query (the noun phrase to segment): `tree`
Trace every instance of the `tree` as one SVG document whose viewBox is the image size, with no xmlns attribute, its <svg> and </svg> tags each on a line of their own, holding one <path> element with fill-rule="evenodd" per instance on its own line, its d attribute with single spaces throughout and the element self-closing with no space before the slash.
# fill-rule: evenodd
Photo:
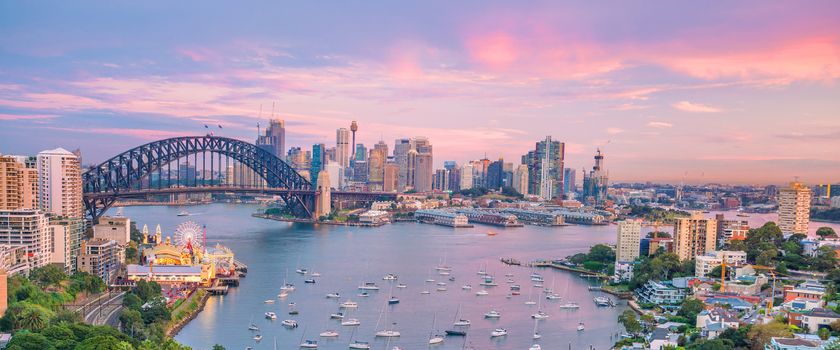
<svg viewBox="0 0 840 350">
<path fill-rule="evenodd" d="M 136 285 L 133 291 L 144 303 L 149 301 L 155 297 L 161 296 L 161 288 L 159 284 L 153 281 L 149 282 L 143 280 L 139 280 Z"/>
<path fill-rule="evenodd" d="M 143 305 L 143 301 L 136 294 L 132 293 L 128 293 L 124 296 L 123 300 L 123 304 L 126 308 L 138 310 Z"/>
<path fill-rule="evenodd" d="M 686 298 L 683 302 L 677 314 L 684 317 L 688 319 L 689 323 L 693 325 L 696 321 L 696 317 L 700 312 L 704 310 L 705 304 L 701 301 L 697 299 L 693 298 Z"/>
<path fill-rule="evenodd" d="M 751 349 L 756 350 L 763 350 L 765 345 L 769 343 L 772 337 L 790 337 L 793 335 L 788 325 L 777 321 L 773 321 L 765 324 L 758 324 L 752 325 L 747 335 L 751 342 Z"/>
<path fill-rule="evenodd" d="M 840 350 L 840 339 L 837 339 L 833 341 L 824 345 L 823 349 L 826 350 Z"/>
<path fill-rule="evenodd" d="M 50 350 L 54 348 L 49 341 L 44 335 L 27 331 L 21 331 L 14 334 L 14 336 L 7 345 L 6 350 Z"/>
<path fill-rule="evenodd" d="M 134 350 L 133 346 L 129 343 L 112 336 L 95 336 L 87 339 L 78 344 L 75 350 Z"/>
<path fill-rule="evenodd" d="M 33 331 L 39 331 L 43 329 L 47 326 L 50 319 L 53 315 L 52 311 L 47 309 L 42 306 L 25 302 L 20 302 L 21 309 L 17 314 L 14 321 L 15 328 L 20 329 L 25 329 Z"/>
<path fill-rule="evenodd" d="M 826 340 L 831 336 L 830 332 L 831 333 L 828 328 L 820 328 L 817 333 L 817 334 L 821 340 Z"/>
<path fill-rule="evenodd" d="M 44 335 L 57 350 L 70 350 L 74 349 L 78 341 L 78 340 L 72 330 L 65 324 L 56 324 L 48 327 L 39 333 Z"/>
<path fill-rule="evenodd" d="M 812 268 L 818 271 L 825 272 L 830 270 L 836 268 L 838 261 L 836 254 L 834 250 L 831 246 L 823 246 L 818 249 L 816 256 L 813 259 Z"/>
<path fill-rule="evenodd" d="M 57 286 L 68 277 L 66 276 L 62 267 L 54 264 L 50 264 L 48 265 L 34 269 L 30 273 L 30 279 L 44 287 L 51 286 Z"/>
<path fill-rule="evenodd" d="M 623 313 L 619 315 L 618 319 L 620 323 L 624 326 L 628 333 L 635 334 L 639 333 L 642 329 L 641 325 L 636 316 L 636 314 L 633 310 L 627 309 Z"/>
<path fill-rule="evenodd" d="M 824 239 L 830 237 L 837 237 L 837 235 L 833 228 L 829 227 L 821 227 L 817 229 L 816 234 L 817 235 L 822 239 Z"/>
<path fill-rule="evenodd" d="M 671 238 L 671 234 L 663 231 L 652 231 L 648 233 L 647 234 L 646 238 L 655 238 L 653 237 L 662 238 Z"/>
<path fill-rule="evenodd" d="M 126 308 L 121 311 L 119 318 L 124 333 L 131 335 L 136 338 L 135 334 L 144 328 L 144 322 L 140 311 L 133 309 Z"/>
<path fill-rule="evenodd" d="M 212 348 L 212 350 L 225 350 L 227 349 L 223 346 L 219 344 L 215 344 Z"/>
<path fill-rule="evenodd" d="M 712 339 L 710 340 L 705 339 L 701 340 L 692 342 L 686 346 L 686 350 L 730 350 L 734 349 L 734 345 L 731 340 L 719 339 Z"/>
<path fill-rule="evenodd" d="M 749 343 L 749 339 L 747 338 L 747 334 L 750 329 L 750 326 L 743 326 L 745 327 L 733 328 L 728 328 L 721 333 L 718 338 L 721 339 L 730 340 L 735 348 L 744 348 L 748 347 Z"/>
</svg>

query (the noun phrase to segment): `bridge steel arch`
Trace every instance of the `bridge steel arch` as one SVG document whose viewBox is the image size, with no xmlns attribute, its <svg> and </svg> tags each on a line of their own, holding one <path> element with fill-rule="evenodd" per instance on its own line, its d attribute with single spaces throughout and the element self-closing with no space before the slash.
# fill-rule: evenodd
<svg viewBox="0 0 840 350">
<path fill-rule="evenodd" d="M 275 193 L 280 194 L 289 209 L 298 217 L 311 217 L 316 193 L 311 182 L 299 174 L 287 163 L 270 153 L 250 143 L 230 138 L 209 135 L 178 137 L 151 142 L 134 148 L 119 154 L 86 171 L 83 175 L 83 184 L 84 200 L 87 213 L 95 221 L 119 198 L 129 196 L 138 189 L 142 189 L 143 185 L 154 172 L 160 172 L 163 168 L 179 159 L 199 154 L 214 153 L 226 156 L 253 170 L 267 185 Z"/>
</svg>

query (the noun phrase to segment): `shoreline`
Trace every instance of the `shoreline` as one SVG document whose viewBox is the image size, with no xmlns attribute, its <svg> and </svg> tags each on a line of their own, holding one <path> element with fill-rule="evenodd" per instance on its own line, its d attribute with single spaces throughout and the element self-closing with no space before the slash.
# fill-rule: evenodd
<svg viewBox="0 0 840 350">
<path fill-rule="evenodd" d="M 198 302 L 199 302 L 198 308 L 192 312 L 180 321 L 171 327 L 166 331 L 166 336 L 170 338 L 174 338 L 183 328 L 199 315 L 204 309 L 207 301 L 211 295 L 211 293 L 205 291 L 204 295 L 201 298 Z"/>
</svg>

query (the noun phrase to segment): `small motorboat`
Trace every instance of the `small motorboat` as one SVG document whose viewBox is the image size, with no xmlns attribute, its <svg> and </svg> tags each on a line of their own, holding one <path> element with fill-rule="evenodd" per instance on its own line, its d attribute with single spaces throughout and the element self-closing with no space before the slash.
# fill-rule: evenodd
<svg viewBox="0 0 840 350">
<path fill-rule="evenodd" d="M 442 286 L 438 287 L 435 289 L 438 291 L 446 291 L 447 289 L 446 287 Z"/>
<path fill-rule="evenodd" d="M 584 331 L 585 329 L 585 327 L 583 322 L 580 322 L 578 326 L 577 327 L 577 331 Z"/>
<path fill-rule="evenodd" d="M 468 333 L 464 330 L 455 329 L 451 330 L 446 330 L 445 332 L 447 336 L 466 336 L 467 334 Z"/>
<path fill-rule="evenodd" d="M 330 319 L 342 319 L 346 316 L 341 312 L 338 312 L 330 315 Z"/>
<path fill-rule="evenodd" d="M 437 282 L 436 285 L 441 286 L 445 286 L 448 285 L 444 282 Z"/>
<path fill-rule="evenodd" d="M 388 304 L 397 304 L 401 301 L 399 299 L 395 297 L 392 297 L 388 299 Z"/>
<path fill-rule="evenodd" d="M 355 341 L 349 344 L 349 349 L 361 349 L 363 350 L 372 348 L 368 342 L 359 341 Z"/>
<path fill-rule="evenodd" d="M 291 292 L 295 290 L 295 286 L 293 284 L 289 283 L 285 283 L 280 289 L 282 293 L 282 291 Z"/>
<path fill-rule="evenodd" d="M 275 302 L 275 300 L 271 299 L 267 299 L 269 300 L 265 300 L 264 303 L 267 304 L 274 304 Z"/>
<path fill-rule="evenodd" d="M 186 216 L 190 216 L 191 215 L 188 211 L 184 210 L 181 211 L 176 215 L 180 217 Z"/>
<path fill-rule="evenodd" d="M 315 279 L 307 279 L 303 281 L 305 282 L 304 283 L 310 284 L 314 284 L 316 283 Z"/>
<path fill-rule="evenodd" d="M 528 349 L 531 350 L 542 350 L 541 346 L 538 344 L 534 344 Z"/>
<path fill-rule="evenodd" d="M 394 274 L 390 273 L 383 277 L 383 280 L 392 281 L 394 281 L 398 279 L 398 276 Z"/>
<path fill-rule="evenodd" d="M 341 325 L 344 326 L 358 326 L 360 325 L 360 321 L 358 319 L 352 318 L 351 319 L 345 320 L 341 322 Z"/>
<path fill-rule="evenodd" d="M 491 332 L 491 337 L 498 337 L 507 336 L 508 334 L 507 330 L 503 328 L 498 328 Z"/>
<path fill-rule="evenodd" d="M 464 290 L 471 290 L 472 288 L 473 287 L 469 284 L 465 285 L 463 285 L 462 288 Z"/>
<path fill-rule="evenodd" d="M 258 342 L 262 339 L 262 336 L 258 334 L 254 336 L 253 339 Z"/>
<path fill-rule="evenodd" d="M 530 276 L 531 280 L 542 280 L 543 277 L 540 274 L 536 273 L 532 273 Z"/>
<path fill-rule="evenodd" d="M 487 236 L 493 236 L 497 235 L 497 233 L 493 231 L 488 231 L 487 234 Z"/>
<path fill-rule="evenodd" d="M 488 293 L 486 290 L 482 290 L 475 293 L 476 296 L 484 296 L 489 295 L 489 291 Z"/>
<path fill-rule="evenodd" d="M 400 288 L 407 288 L 407 285 L 406 285 L 402 283 L 399 284 L 395 287 Z"/>
<path fill-rule="evenodd" d="M 321 275 L 321 274 L 317 272 L 314 272 L 310 274 L 313 277 L 320 277 Z"/>
<path fill-rule="evenodd" d="M 318 348 L 318 346 L 317 341 L 311 340 L 305 340 L 304 342 L 300 344 L 300 348 Z"/>
<path fill-rule="evenodd" d="M 363 290 L 379 290 L 380 288 L 373 282 L 365 282 L 364 284 L 358 287 L 358 289 Z"/>
<path fill-rule="evenodd" d="M 298 327 L 298 323 L 294 320 L 288 319 L 287 320 L 283 320 L 281 323 L 282 326 L 289 328 L 294 328 Z"/>
<path fill-rule="evenodd" d="M 308 270 L 303 268 L 298 268 L 300 269 L 296 269 L 296 273 L 303 275 L 304 275 L 308 274 Z"/>
<path fill-rule="evenodd" d="M 428 283 L 435 282 L 435 280 L 430 278 L 428 279 L 427 279 L 424 281 Z"/>
<path fill-rule="evenodd" d="M 267 312 L 264 314 L 267 319 L 275 320 L 277 317 L 275 313 L 273 312 Z"/>
<path fill-rule="evenodd" d="M 388 338 L 393 337 L 400 337 L 400 332 L 395 330 L 383 330 L 375 333 L 376 338 L 377 337 L 384 337 Z"/>
<path fill-rule="evenodd" d="M 342 308 L 346 308 L 344 309 L 351 308 L 358 308 L 358 303 L 349 300 L 344 302 L 343 302 L 339 305 L 341 309 Z"/>
<path fill-rule="evenodd" d="M 447 276 L 451 274 L 449 271 L 439 271 L 439 275 Z"/>
<path fill-rule="evenodd" d="M 362 297 L 369 297 L 370 295 L 370 294 L 366 292 L 362 292 L 362 293 L 357 294 L 357 296 Z"/>
<path fill-rule="evenodd" d="M 563 298 L 559 295 L 555 293 L 550 294 L 546 295 L 546 299 L 549 300 L 559 300 Z"/>
<path fill-rule="evenodd" d="M 420 294 L 426 295 L 430 294 L 430 292 L 426 290 L 422 291 L 421 290 Z"/>
<path fill-rule="evenodd" d="M 501 317 L 501 313 L 495 310 L 492 310 L 484 314 L 484 317 L 490 319 L 497 319 Z"/>
<path fill-rule="evenodd" d="M 572 302 L 568 303 L 562 304 L 558 307 L 561 309 L 576 309 L 580 308 L 579 304 Z"/>
<path fill-rule="evenodd" d="M 598 296 L 598 297 L 593 298 L 593 300 L 597 306 L 603 307 L 607 307 L 614 306 L 614 302 L 610 298 L 602 296 Z"/>
<path fill-rule="evenodd" d="M 516 282 L 512 279 L 508 279 L 507 278 L 506 283 L 511 284 L 515 283 Z"/>
<path fill-rule="evenodd" d="M 287 313 L 290 315 L 295 315 L 299 314 L 299 312 L 296 308 L 296 304 L 293 302 L 289 304 L 290 311 Z"/>
<path fill-rule="evenodd" d="M 286 291 L 283 291 L 276 296 L 281 299 L 286 297 L 290 294 Z"/>
<path fill-rule="evenodd" d="M 512 273 L 507 273 L 506 272 L 505 277 L 512 277 L 515 275 Z"/>
<path fill-rule="evenodd" d="M 459 319 L 452 324 L 455 326 L 469 326 L 471 325 L 471 321 L 467 319 Z"/>
<path fill-rule="evenodd" d="M 536 313 L 531 315 L 531 317 L 537 320 L 541 320 L 548 319 L 549 317 L 549 315 L 541 310 L 540 310 Z"/>
<path fill-rule="evenodd" d="M 536 302 L 531 300 L 527 301 L 526 300 L 525 305 L 536 305 Z"/>
<path fill-rule="evenodd" d="M 340 334 L 336 331 L 332 330 L 328 330 L 323 332 L 318 336 L 323 337 L 338 337 L 339 335 Z"/>
<path fill-rule="evenodd" d="M 455 277 L 454 276 L 450 276 L 448 280 L 453 282 L 455 281 Z"/>
<path fill-rule="evenodd" d="M 439 344 L 444 342 L 444 336 L 442 335 L 436 334 L 429 339 L 429 343 L 430 345 Z"/>
<path fill-rule="evenodd" d="M 340 294 L 338 292 L 334 292 L 326 295 L 326 298 L 340 298 Z"/>
<path fill-rule="evenodd" d="M 252 323 L 251 322 L 248 328 L 248 329 L 252 331 L 259 331 L 260 329 L 256 324 Z"/>
</svg>

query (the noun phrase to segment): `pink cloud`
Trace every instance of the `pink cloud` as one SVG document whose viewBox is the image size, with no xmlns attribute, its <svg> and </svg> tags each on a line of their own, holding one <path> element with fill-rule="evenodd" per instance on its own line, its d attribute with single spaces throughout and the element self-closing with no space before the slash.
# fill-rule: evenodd
<svg viewBox="0 0 840 350">
<path fill-rule="evenodd" d="M 674 108 L 682 111 L 694 113 L 717 113 L 722 111 L 721 109 L 698 103 L 695 103 L 687 101 L 682 101 L 675 103 L 671 106 Z"/>
<path fill-rule="evenodd" d="M 648 123 L 647 122 L 647 126 L 652 128 L 659 129 L 664 129 L 673 127 L 673 124 L 671 123 L 656 121 L 652 121 Z"/>
<path fill-rule="evenodd" d="M 46 129 L 70 132 L 85 133 L 92 134 L 126 136 L 136 138 L 145 141 L 152 141 L 161 139 L 181 136 L 193 134 L 193 133 L 181 131 L 171 131 L 148 129 L 124 128 L 76 128 L 54 127 L 47 127 Z"/>
<path fill-rule="evenodd" d="M 17 120 L 41 120 L 58 118 L 58 115 L 38 114 L 19 115 L 0 113 L 0 120 L 12 121 Z"/>
</svg>

